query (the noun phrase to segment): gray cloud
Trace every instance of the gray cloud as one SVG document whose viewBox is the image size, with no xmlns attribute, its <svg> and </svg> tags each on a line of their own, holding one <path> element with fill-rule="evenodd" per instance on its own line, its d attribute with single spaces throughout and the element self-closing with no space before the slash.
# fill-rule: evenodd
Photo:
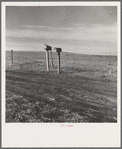
<svg viewBox="0 0 122 149">
<path fill-rule="evenodd" d="M 80 6 L 76 6 L 69 7 L 71 6 L 45 7 L 47 6 L 39 7 L 29 7 L 19 6 L 15 7 L 11 6 L 7 6 L 6 11 L 6 39 L 7 47 L 18 46 L 25 47 L 26 51 L 28 46 L 32 51 L 34 49 L 34 45 L 38 49 L 43 46 L 44 43 L 50 44 L 56 46 L 60 46 L 67 50 L 72 51 L 75 47 L 77 52 L 81 47 L 89 51 L 97 50 L 99 53 L 101 50 L 106 51 L 116 51 L 117 49 L 117 7 L 115 6 Z"/>
</svg>

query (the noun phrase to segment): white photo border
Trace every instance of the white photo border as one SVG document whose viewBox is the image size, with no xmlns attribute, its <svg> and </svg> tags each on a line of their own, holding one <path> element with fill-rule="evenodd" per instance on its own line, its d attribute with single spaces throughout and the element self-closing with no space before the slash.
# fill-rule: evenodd
<svg viewBox="0 0 122 149">
<path fill-rule="evenodd" d="M 1 68 L 2 80 L 1 78 L 2 84 L 2 98 L 1 102 L 2 110 L 2 147 L 120 147 L 121 143 L 121 136 L 120 138 L 121 130 L 121 76 L 121 45 L 120 47 L 121 41 L 121 34 L 120 36 L 121 30 L 120 31 L 121 21 L 121 7 L 120 2 L 116 1 L 117 2 L 109 2 L 105 1 L 97 2 L 81 2 L 77 1 L 73 2 L 42 2 L 38 1 L 40 2 L 2 2 L 1 9 L 2 15 L 1 19 L 2 31 L 1 59 L 2 58 Z M 69 127 L 60 127 L 61 123 L 21 123 L 5 123 L 5 45 L 6 41 L 5 40 L 6 32 L 5 28 L 6 28 L 5 24 L 6 20 L 6 6 L 40 6 L 38 5 L 43 6 L 91 6 L 89 5 L 96 6 L 117 6 L 117 37 L 118 41 L 117 46 L 117 53 L 118 59 L 117 57 L 118 70 L 117 79 L 118 77 L 117 84 L 117 101 L 118 99 L 117 108 L 117 123 L 73 123 L 73 127 L 67 128 Z"/>
</svg>

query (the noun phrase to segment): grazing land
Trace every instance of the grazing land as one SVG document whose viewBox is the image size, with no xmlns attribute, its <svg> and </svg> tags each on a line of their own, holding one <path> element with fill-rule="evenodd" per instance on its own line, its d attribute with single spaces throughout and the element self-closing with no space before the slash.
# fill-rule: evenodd
<svg viewBox="0 0 122 149">
<path fill-rule="evenodd" d="M 86 55 L 61 52 L 61 74 L 57 74 L 57 58 L 56 53 L 53 52 L 53 56 L 54 70 L 52 67 L 49 73 L 46 71 L 46 67 L 45 52 L 29 52 L 14 52 L 14 64 L 11 63 L 11 57 L 10 52 L 6 52 L 6 122 L 52 122 L 56 123 L 60 122 L 79 122 L 83 123 L 98 122 L 117 122 L 117 56 L 108 56 Z"/>
</svg>

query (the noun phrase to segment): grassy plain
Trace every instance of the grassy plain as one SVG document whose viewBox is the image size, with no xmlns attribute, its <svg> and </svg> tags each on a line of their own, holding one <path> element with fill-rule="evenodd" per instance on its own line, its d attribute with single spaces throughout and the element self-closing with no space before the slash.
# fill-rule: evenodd
<svg viewBox="0 0 122 149">
<path fill-rule="evenodd" d="M 6 55 L 6 122 L 52 122 L 56 123 L 67 122 L 79 122 L 83 123 L 92 122 L 117 122 L 117 56 L 108 56 L 86 55 L 61 52 L 61 74 L 57 74 L 57 60 L 56 53 L 53 53 L 54 70 L 51 68 L 50 72 L 47 72 L 46 69 L 45 52 L 14 52 L 14 62 L 15 63 L 11 64 L 10 52 L 7 52 Z"/>
</svg>

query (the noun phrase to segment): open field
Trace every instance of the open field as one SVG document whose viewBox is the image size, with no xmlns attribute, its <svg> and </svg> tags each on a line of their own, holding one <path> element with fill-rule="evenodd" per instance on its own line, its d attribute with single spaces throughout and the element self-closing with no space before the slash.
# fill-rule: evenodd
<svg viewBox="0 0 122 149">
<path fill-rule="evenodd" d="M 53 53 L 54 63 L 54 67 L 50 72 L 46 72 L 45 52 L 14 52 L 14 64 L 11 64 L 10 52 L 6 52 L 6 122 L 83 122 L 117 122 L 117 56 L 106 56 L 84 55 L 61 52 L 61 75 L 57 74 L 56 66 L 57 64 L 56 53 Z"/>
</svg>

